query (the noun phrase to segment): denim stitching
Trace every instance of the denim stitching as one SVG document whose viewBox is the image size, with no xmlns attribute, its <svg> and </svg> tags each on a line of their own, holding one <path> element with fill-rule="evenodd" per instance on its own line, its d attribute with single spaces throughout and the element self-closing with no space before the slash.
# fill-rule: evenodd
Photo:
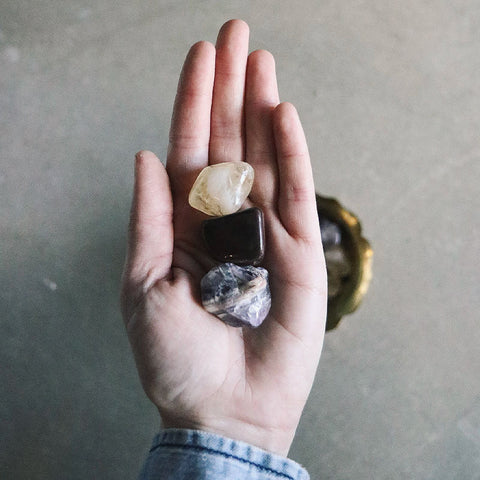
<svg viewBox="0 0 480 480">
<path fill-rule="evenodd" d="M 226 458 L 234 459 L 247 464 L 252 465 L 262 471 L 274 474 L 279 477 L 282 477 L 291 480 L 296 480 L 292 476 L 276 471 L 268 467 L 263 466 L 240 457 L 213 449 L 206 447 L 199 446 L 195 445 L 180 445 L 172 443 L 162 443 L 150 449 L 150 454 L 156 450 L 161 447 L 171 447 L 183 449 L 188 449 L 207 452 L 220 455 Z"/>
</svg>

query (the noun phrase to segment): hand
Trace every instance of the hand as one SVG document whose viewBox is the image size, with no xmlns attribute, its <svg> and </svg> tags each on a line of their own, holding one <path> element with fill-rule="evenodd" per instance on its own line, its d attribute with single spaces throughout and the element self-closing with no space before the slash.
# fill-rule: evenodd
<svg viewBox="0 0 480 480">
<path fill-rule="evenodd" d="M 264 50 L 248 54 L 248 26 L 239 19 L 226 23 L 219 32 L 216 47 L 206 41 L 195 44 L 188 53 L 180 79 L 173 113 L 166 170 L 152 152 L 143 151 L 136 155 L 135 182 L 129 233 L 129 246 L 122 284 L 122 307 L 128 333 L 142 383 L 147 395 L 158 408 L 165 427 L 201 429 L 248 442 L 275 453 L 287 454 L 313 381 L 323 342 L 327 300 L 326 272 L 315 202 L 315 193 L 306 141 L 295 108 L 289 103 L 279 103 L 273 56 Z M 190 207 L 186 199 L 195 178 L 203 167 L 225 161 L 247 161 L 255 169 L 255 182 L 248 201 L 264 210 L 266 231 L 266 254 L 262 265 L 269 270 L 272 301 L 270 314 L 258 329 L 232 328 L 203 309 L 200 298 L 200 279 L 214 264 L 207 256 L 200 237 L 200 222 L 207 217 Z"/>
</svg>

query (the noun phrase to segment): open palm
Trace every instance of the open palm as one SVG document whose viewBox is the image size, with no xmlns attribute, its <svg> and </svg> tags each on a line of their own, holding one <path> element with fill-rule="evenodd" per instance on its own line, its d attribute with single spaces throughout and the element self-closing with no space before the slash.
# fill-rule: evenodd
<svg viewBox="0 0 480 480">
<path fill-rule="evenodd" d="M 286 455 L 312 384 L 323 341 L 327 300 L 325 270 L 310 162 L 303 132 L 294 107 L 288 103 L 279 104 L 273 57 L 266 50 L 248 54 L 248 26 L 240 20 L 226 22 L 220 31 L 216 46 L 206 42 L 195 43 L 187 56 L 179 83 L 173 114 L 166 170 L 153 153 L 144 151 L 137 154 L 128 251 L 122 286 L 122 306 L 127 329 L 144 389 L 159 410 L 165 427 L 192 428 L 215 432 Z M 266 250 L 263 266 L 269 271 L 273 306 L 264 323 L 256 329 L 230 327 L 203 309 L 200 298 L 200 279 L 214 264 L 205 252 L 200 235 L 200 223 L 206 216 L 190 207 L 187 201 L 189 191 L 200 170 L 208 165 L 227 161 L 247 161 L 255 169 L 255 181 L 248 202 L 261 208 L 265 214 Z"/>
</svg>

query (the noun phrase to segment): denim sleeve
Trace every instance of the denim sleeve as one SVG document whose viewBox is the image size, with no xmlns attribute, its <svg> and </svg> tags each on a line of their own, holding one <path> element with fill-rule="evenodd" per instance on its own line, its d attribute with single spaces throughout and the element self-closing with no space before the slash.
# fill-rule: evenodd
<svg viewBox="0 0 480 480">
<path fill-rule="evenodd" d="M 249 480 L 309 480 L 309 475 L 300 465 L 289 459 L 268 452 L 246 443 L 203 431 L 182 429 L 165 429 L 155 436 L 152 447 L 140 473 L 139 480 L 218 480 L 222 479 Z"/>
</svg>

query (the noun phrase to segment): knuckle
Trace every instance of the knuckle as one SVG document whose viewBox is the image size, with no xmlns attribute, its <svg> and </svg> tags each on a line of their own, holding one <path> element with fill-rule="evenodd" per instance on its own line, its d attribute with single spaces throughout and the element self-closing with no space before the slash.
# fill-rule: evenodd
<svg viewBox="0 0 480 480">
<path fill-rule="evenodd" d="M 301 185 L 290 185 L 286 192 L 287 196 L 287 200 L 298 203 L 312 202 L 315 200 L 314 193 L 309 186 Z"/>
</svg>

